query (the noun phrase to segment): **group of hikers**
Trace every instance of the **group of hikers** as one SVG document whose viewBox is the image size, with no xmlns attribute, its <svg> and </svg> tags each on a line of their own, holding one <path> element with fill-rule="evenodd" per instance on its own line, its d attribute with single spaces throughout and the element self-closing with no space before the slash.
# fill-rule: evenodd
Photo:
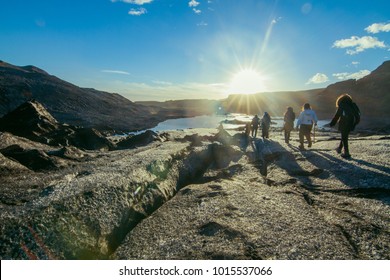
<svg viewBox="0 0 390 280">
<path fill-rule="evenodd" d="M 353 102 L 352 97 L 348 94 L 342 94 L 337 98 L 336 103 L 337 110 L 328 126 L 333 127 L 338 123 L 339 127 L 338 128 L 341 134 L 341 140 L 336 150 L 342 157 L 347 158 L 351 157 L 349 150 L 348 139 L 350 132 L 353 131 L 360 120 L 360 111 L 357 105 Z M 312 130 L 317 126 L 318 120 L 316 113 L 311 107 L 309 103 L 305 103 L 297 119 L 296 128 L 299 132 L 299 149 L 304 150 L 304 141 L 306 138 L 309 149 L 313 142 L 311 136 Z M 252 137 L 256 138 L 259 127 L 262 127 L 262 138 L 269 138 L 269 131 L 271 123 L 271 117 L 266 111 L 260 120 L 257 114 L 253 118 L 251 122 L 246 125 L 246 133 L 249 137 L 250 132 Z M 292 107 L 288 107 L 284 115 L 284 122 L 283 127 L 285 143 L 289 144 L 291 136 L 291 131 L 293 131 L 296 115 Z"/>
</svg>

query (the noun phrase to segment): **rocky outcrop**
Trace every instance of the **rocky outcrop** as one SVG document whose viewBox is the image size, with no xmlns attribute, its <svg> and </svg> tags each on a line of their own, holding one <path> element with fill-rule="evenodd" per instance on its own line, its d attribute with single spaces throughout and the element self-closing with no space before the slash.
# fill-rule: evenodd
<svg viewBox="0 0 390 280">
<path fill-rule="evenodd" d="M 97 130 L 92 128 L 87 128 L 77 127 L 59 123 L 45 108 L 42 104 L 34 100 L 31 100 L 21 105 L 11 112 L 0 118 L 0 131 L 8 132 L 21 137 L 53 146 L 73 146 L 84 149 L 91 150 L 107 150 L 113 148 L 113 144 Z"/>
<path fill-rule="evenodd" d="M 118 151 L 83 151 L 72 147 L 56 148 L 37 143 L 48 157 L 62 159 L 63 168 L 42 171 L 28 169 L 0 153 L 0 220 L 0 258 L 5 259 L 277 259 L 389 259 L 390 231 L 390 193 L 388 183 L 390 167 L 386 156 L 389 152 L 388 138 L 382 136 L 352 137 L 350 145 L 353 160 L 344 160 L 333 150 L 339 135 L 321 131 L 312 149 L 301 151 L 295 147 L 297 135 L 293 136 L 292 145 L 283 144 L 280 133 L 272 132 L 271 140 L 249 139 L 245 142 L 242 134 L 230 136 L 229 132 L 218 130 L 190 130 L 164 134 L 165 141 L 153 141 L 147 145 Z M 29 141 L 3 134 L 2 150 L 23 140 L 19 145 L 25 149 Z"/>
<path fill-rule="evenodd" d="M 0 118 L 0 131 L 6 131 L 18 136 L 20 136 L 34 141 L 43 142 L 47 142 L 43 135 L 49 134 L 59 129 L 60 125 L 46 109 L 38 102 L 32 100 L 22 104 L 14 110 Z"/>
<path fill-rule="evenodd" d="M 5 62 L 0 62 L 0 117 L 12 111 L 19 106 L 31 99 L 35 99 L 45 107 L 52 116 L 62 123 L 67 123 L 74 126 L 79 126 L 104 130 L 131 131 L 144 129 L 156 126 L 159 122 L 165 119 L 160 116 L 153 118 L 149 109 L 142 105 L 134 103 L 118 94 L 105 92 L 86 88 L 82 88 L 57 78 L 34 66 L 29 66 L 21 67 L 9 64 Z"/>
</svg>

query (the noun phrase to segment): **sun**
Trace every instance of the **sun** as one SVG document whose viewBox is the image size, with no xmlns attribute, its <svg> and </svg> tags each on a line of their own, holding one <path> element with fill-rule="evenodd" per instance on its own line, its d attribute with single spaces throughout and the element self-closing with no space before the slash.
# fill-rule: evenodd
<svg viewBox="0 0 390 280">
<path fill-rule="evenodd" d="M 234 94 L 251 94 L 263 92 L 267 89 L 264 83 L 265 77 L 255 70 L 251 69 L 243 69 L 234 75 L 229 86 L 229 93 Z"/>
</svg>

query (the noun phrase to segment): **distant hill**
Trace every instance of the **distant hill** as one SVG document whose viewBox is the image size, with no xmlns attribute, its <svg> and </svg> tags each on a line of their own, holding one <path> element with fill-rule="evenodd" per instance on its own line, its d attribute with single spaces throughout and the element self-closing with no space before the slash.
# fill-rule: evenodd
<svg viewBox="0 0 390 280">
<path fill-rule="evenodd" d="M 168 118 L 171 118 L 176 116 L 187 117 L 191 117 L 195 116 L 212 114 L 220 112 L 222 103 L 223 102 L 218 100 L 196 99 L 188 99 L 184 100 L 171 100 L 163 102 L 151 101 L 140 101 L 135 104 L 140 104 L 148 107 L 150 111 L 156 114 L 157 113 L 164 115 Z"/>
<path fill-rule="evenodd" d="M 111 129 L 127 131 L 142 129 L 155 126 L 162 119 L 158 116 L 151 116 L 150 112 L 148 108 L 139 104 L 132 102 L 118 94 L 105 92 L 92 89 L 81 88 L 51 75 L 44 71 L 34 66 L 29 66 L 19 67 L 0 61 L 0 117 L 13 110 L 23 103 L 31 99 L 34 99 L 43 104 L 47 109 L 58 121 L 73 125 L 103 129 Z"/>
<path fill-rule="evenodd" d="M 386 61 L 375 70 L 368 75 L 358 80 L 349 80 L 336 83 L 329 86 L 318 94 L 315 103 L 318 108 L 319 114 L 324 116 L 335 111 L 335 102 L 338 96 L 342 93 L 347 93 L 351 94 L 355 102 L 359 105 L 362 115 L 362 125 L 367 125 L 380 127 L 384 125 L 389 125 L 390 123 L 390 61 Z"/>
<path fill-rule="evenodd" d="M 261 114 L 267 111 L 273 116 L 282 116 L 285 111 L 287 106 L 292 106 L 295 112 L 299 112 L 304 103 L 309 102 L 316 111 L 320 119 L 330 119 L 336 110 L 335 103 L 338 96 L 343 93 L 347 93 L 351 94 L 354 100 L 360 107 L 362 114 L 362 126 L 381 127 L 390 124 L 390 61 L 386 61 L 370 74 L 358 80 L 348 80 L 332 84 L 326 88 L 302 91 L 281 92 L 261 93 L 249 95 L 231 95 L 226 99 L 221 102 L 224 109 L 228 112 L 238 112 L 250 114 Z"/>
<path fill-rule="evenodd" d="M 0 61 L 0 117 L 11 111 L 26 101 L 34 99 L 43 104 L 50 114 L 60 122 L 106 130 L 111 129 L 123 131 L 141 130 L 152 127 L 169 118 L 178 118 L 217 113 L 233 113 L 262 114 L 266 111 L 273 116 L 282 116 L 288 106 L 292 106 L 297 114 L 304 103 L 308 102 L 314 107 L 320 119 L 330 119 L 335 111 L 335 100 L 341 93 L 350 93 L 359 106 L 362 112 L 362 122 L 360 126 L 379 127 L 388 126 L 390 122 L 390 112 L 389 108 L 390 96 L 390 61 L 386 61 L 369 75 L 359 80 L 349 80 L 336 83 L 324 88 L 310 90 L 261 93 L 249 95 L 231 95 L 227 98 L 222 100 L 201 100 L 197 99 L 185 100 L 174 100 L 162 102 L 152 101 L 132 102 L 118 94 L 78 87 L 49 74 L 43 70 L 33 66 L 19 67 Z"/>
</svg>

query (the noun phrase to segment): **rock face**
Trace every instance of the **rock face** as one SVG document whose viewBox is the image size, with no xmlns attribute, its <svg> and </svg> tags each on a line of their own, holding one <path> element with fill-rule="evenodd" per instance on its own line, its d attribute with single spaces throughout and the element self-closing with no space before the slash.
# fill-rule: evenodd
<svg viewBox="0 0 390 280">
<path fill-rule="evenodd" d="M 59 129 L 59 124 L 47 110 L 40 103 L 33 100 L 22 104 L 14 110 L 4 116 L 0 120 L 0 131 L 7 131 L 19 136 L 35 141 L 44 141 L 42 137 L 46 134 L 49 134 Z"/>
<path fill-rule="evenodd" d="M 216 130 L 190 130 L 166 133 L 150 143 L 136 148 L 112 151 L 82 150 L 70 146 L 57 148 L 4 133 L 0 133 L 0 151 L 35 149 L 43 151 L 59 168 L 42 171 L 27 168 L 7 154 L 0 153 L 0 259 L 390 259 L 390 192 L 388 184 L 390 169 L 387 157 L 389 153 L 388 136 L 351 137 L 350 147 L 353 158 L 349 160 L 342 159 L 334 150 L 338 140 L 338 134 L 320 132 L 313 147 L 305 151 L 297 150 L 297 134 L 293 135 L 292 145 L 284 145 L 280 131 L 271 131 L 271 140 L 248 139 L 242 134 Z"/>
<path fill-rule="evenodd" d="M 70 145 L 89 150 L 104 149 L 111 149 L 113 146 L 100 132 L 92 128 L 84 128 L 61 124 L 47 111 L 43 105 L 36 101 L 32 100 L 24 103 L 11 112 L 0 118 L 0 131 L 9 132 L 15 135 L 46 144 L 57 146 L 59 145 L 66 146 Z"/>
<path fill-rule="evenodd" d="M 369 75 L 359 80 L 349 80 L 336 83 L 324 88 L 309 90 L 252 94 L 254 95 L 231 95 L 227 98 L 222 100 L 177 100 L 162 102 L 140 102 L 134 103 L 119 95 L 85 88 L 81 88 L 59 79 L 34 66 L 19 67 L 0 61 L 0 116 L 7 114 L 23 103 L 33 98 L 45 106 L 50 114 L 62 123 L 101 130 L 114 130 L 126 132 L 143 130 L 152 128 L 166 119 L 188 117 L 217 113 L 235 113 L 258 114 L 267 111 L 273 116 L 283 116 L 287 106 L 292 106 L 297 113 L 305 102 L 309 102 L 313 107 L 321 119 L 330 119 L 335 111 L 335 100 L 341 93 L 350 93 L 361 109 L 363 118 L 359 127 L 380 129 L 386 126 L 387 130 L 390 117 L 388 108 L 390 85 L 390 61 L 386 61 Z"/>
<path fill-rule="evenodd" d="M 93 89 L 81 88 L 55 77 L 36 67 L 32 66 L 19 67 L 4 62 L 0 62 L 0 117 L 12 111 L 23 103 L 33 98 L 45 106 L 52 116 L 62 123 L 67 123 L 71 125 L 98 129 L 126 131 L 138 130 L 153 127 L 160 121 L 159 117 L 153 119 L 147 107 L 132 102 L 118 94 L 110 93 L 99 91 Z"/>
</svg>

